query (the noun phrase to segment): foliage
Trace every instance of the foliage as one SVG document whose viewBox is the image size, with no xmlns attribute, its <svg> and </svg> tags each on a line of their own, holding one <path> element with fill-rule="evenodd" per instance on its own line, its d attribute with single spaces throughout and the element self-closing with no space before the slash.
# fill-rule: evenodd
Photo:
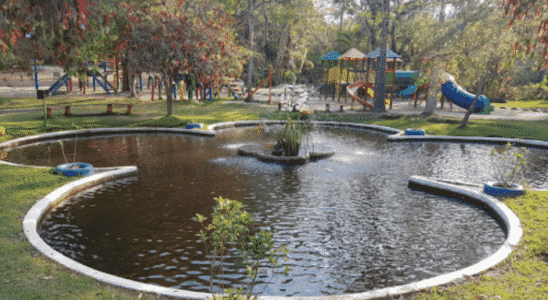
<svg viewBox="0 0 548 300">
<path fill-rule="evenodd" d="M 548 38 L 546 35 L 548 28 L 548 14 L 546 13 L 548 9 L 548 2 L 541 0 L 524 0 L 520 1 L 512 0 L 503 0 L 503 6 L 505 10 L 505 15 L 510 17 L 509 27 L 519 28 L 517 29 L 523 32 L 519 39 L 515 41 L 514 50 L 516 52 L 523 48 L 528 53 L 539 55 L 539 64 L 538 69 L 544 69 L 548 68 Z M 538 24 L 535 30 L 526 30 L 531 23 Z M 516 21 L 520 23 L 517 25 Z M 537 47 L 537 45 L 543 47 Z"/>
<path fill-rule="evenodd" d="M 428 83 L 429 79 L 425 72 L 418 72 L 413 75 L 413 82 L 417 87 L 418 88 L 422 87 Z"/>
<path fill-rule="evenodd" d="M 150 71 L 161 73 L 166 78 L 171 78 L 177 74 L 192 74 L 197 81 L 207 86 L 216 83 L 215 89 L 223 84 L 223 76 L 238 77 L 242 70 L 243 57 L 246 53 L 241 47 L 237 47 L 234 43 L 235 35 L 231 26 L 234 21 L 211 1 L 204 0 L 184 1 L 163 1 L 150 10 L 146 8 L 139 9 L 129 5 L 124 13 L 134 19 L 128 26 L 128 33 L 122 36 L 122 44 L 128 52 L 127 58 L 129 67 L 137 72 Z M 168 116 L 172 113 L 171 99 L 172 95 L 168 92 Z M 167 79 L 167 89 L 171 91 L 172 81 Z"/>
<path fill-rule="evenodd" d="M 446 71 L 454 75 L 457 81 L 464 89 L 473 93 L 483 93 L 490 97 L 502 98 L 512 79 L 511 75 L 514 69 L 514 61 L 515 57 L 512 52 L 514 41 L 518 38 L 518 34 L 505 28 L 506 21 L 501 17 L 502 11 L 491 1 L 485 1 L 477 5 L 481 10 L 461 14 L 461 18 L 452 18 L 441 23 L 428 14 L 422 14 L 413 20 L 409 20 L 410 25 L 402 29 L 402 35 L 410 40 L 406 50 L 412 52 L 410 67 L 414 69 L 436 69 Z M 485 84 L 483 90 L 478 90 L 480 82 Z M 438 83 L 432 81 L 431 86 Z"/>
<path fill-rule="evenodd" d="M 297 78 L 296 77 L 295 73 L 294 73 L 290 70 L 284 70 L 283 73 L 283 79 L 286 83 L 293 84 L 295 83 Z"/>
<path fill-rule="evenodd" d="M 512 100 L 521 102 L 525 100 L 529 100 L 528 103 L 532 100 L 544 100 L 544 101 L 548 100 L 548 88 L 543 81 L 539 83 L 531 83 L 526 85 L 518 86 L 514 86 L 508 87 L 507 92 L 507 98 Z"/>
<path fill-rule="evenodd" d="M 491 151 L 491 160 L 494 166 L 493 177 L 501 186 L 507 188 L 517 183 L 518 178 L 521 174 L 523 169 L 522 168 L 526 163 L 525 154 L 529 151 L 525 148 L 512 148 L 511 143 L 507 143 L 504 147 L 496 148 Z"/>
<path fill-rule="evenodd" d="M 101 11 L 97 1 L 89 1 L 85 0 L 77 1 L 65 1 L 61 0 L 49 1 L 40 0 L 36 1 L 27 0 L 19 1 L 3 1 L 0 10 L 3 16 L 0 20 L 0 52 L 12 53 L 21 60 L 30 62 L 33 58 L 52 60 L 58 65 L 64 66 L 67 73 L 72 74 L 83 69 L 83 64 L 94 56 L 99 56 L 98 51 L 103 51 L 106 33 L 103 29 L 104 21 L 101 17 Z M 22 67 L 30 67 L 28 63 Z"/>
<path fill-rule="evenodd" d="M 205 250 L 210 259 L 210 288 L 212 293 L 215 293 L 213 283 L 215 275 L 224 275 L 224 259 L 229 255 L 229 250 L 235 248 L 240 258 L 241 262 L 247 269 L 247 273 L 251 280 L 246 291 L 242 289 L 228 289 L 229 299 L 237 298 L 237 295 L 241 295 L 245 294 L 247 300 L 253 296 L 253 289 L 256 284 L 256 280 L 261 270 L 261 262 L 267 261 L 272 266 L 278 266 L 278 256 L 277 254 L 281 252 L 284 256 L 288 253 L 284 248 L 278 249 L 274 249 L 274 244 L 271 233 L 265 230 L 254 232 L 252 226 L 254 221 L 250 214 L 243 209 L 243 204 L 237 201 L 216 197 L 217 205 L 213 207 L 213 212 L 209 224 L 204 224 L 207 218 L 199 214 L 193 219 L 202 225 L 202 229 L 199 234 L 204 244 Z M 286 266 L 285 275 L 290 270 Z"/>
</svg>

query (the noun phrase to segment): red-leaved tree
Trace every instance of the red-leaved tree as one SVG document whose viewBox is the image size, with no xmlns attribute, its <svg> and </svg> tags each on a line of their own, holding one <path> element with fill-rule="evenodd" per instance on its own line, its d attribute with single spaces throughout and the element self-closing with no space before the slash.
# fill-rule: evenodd
<svg viewBox="0 0 548 300">
<path fill-rule="evenodd" d="M 127 50 L 128 67 L 135 72 L 160 72 L 167 82 L 166 87 L 168 91 L 172 90 L 172 77 L 177 74 L 192 74 L 204 85 L 223 84 L 224 76 L 237 76 L 242 72 L 243 57 L 246 53 L 234 44 L 235 33 L 231 26 L 233 22 L 228 15 L 223 13 L 214 3 L 202 0 L 193 1 L 159 1 L 149 9 L 139 9 L 129 5 L 126 11 L 128 18 L 131 22 L 119 41 L 120 47 Z M 172 93 L 167 92 L 167 116 L 172 115 Z"/>
<path fill-rule="evenodd" d="M 73 73 L 82 69 L 84 63 L 104 49 L 100 47 L 104 34 L 104 23 L 100 15 L 99 1 L 77 0 L 70 1 L 56 0 L 8 0 L 0 3 L 0 53 L 13 53 L 23 61 L 30 63 L 34 58 L 53 60 L 55 64 L 63 66 L 67 72 Z M 94 42 L 94 48 L 87 47 Z"/>
<path fill-rule="evenodd" d="M 522 41 L 516 41 L 514 48 L 515 53 L 521 50 L 524 50 L 528 53 L 539 53 L 541 58 L 541 63 L 538 70 L 548 68 L 548 37 L 546 36 L 548 29 L 548 0 L 503 0 L 502 4 L 505 10 L 505 14 L 511 18 L 509 25 L 509 27 L 516 26 L 519 22 L 521 26 L 525 26 L 526 22 L 533 22 L 537 25 L 535 30 L 525 31 L 522 33 L 523 39 Z"/>
</svg>

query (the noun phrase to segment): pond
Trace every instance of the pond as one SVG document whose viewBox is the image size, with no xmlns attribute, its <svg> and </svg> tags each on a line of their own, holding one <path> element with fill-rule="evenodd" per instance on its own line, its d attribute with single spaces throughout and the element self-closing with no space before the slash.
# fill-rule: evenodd
<svg viewBox="0 0 548 300">
<path fill-rule="evenodd" d="M 260 162 L 254 158 L 237 156 L 237 147 L 250 143 L 273 143 L 276 129 L 270 126 L 259 134 L 257 128 L 220 131 L 215 138 L 148 134 L 110 136 L 99 138 L 77 139 L 76 160 L 91 163 L 97 167 L 137 165 L 139 176 L 108 183 L 81 193 L 47 215 L 39 226 L 39 234 L 54 249 L 92 268 L 133 280 L 194 291 L 209 292 L 209 264 L 197 234 L 199 227 L 192 219 L 197 213 L 209 216 L 216 196 L 242 201 L 254 216 L 258 227 L 272 231 L 277 246 L 285 245 L 290 251 L 288 265 L 292 270 L 287 277 L 282 275 L 283 267 L 265 268 L 256 291 L 266 295 L 304 296 L 329 295 L 364 291 L 403 284 L 439 275 L 469 266 L 494 253 L 504 241 L 504 232 L 493 218 L 483 211 L 457 201 L 408 189 L 407 182 L 411 175 L 433 176 L 472 182 L 482 182 L 489 178 L 491 146 L 449 143 L 387 143 L 384 134 L 355 130 L 315 129 L 310 134 L 314 147 L 332 148 L 337 154 L 328 159 L 293 167 Z M 26 146 L 9 151 L 7 161 L 29 164 L 54 166 L 65 162 L 60 145 L 56 142 Z M 530 149 L 527 182 L 536 187 L 546 187 L 548 156 L 544 151 Z M 232 257 L 225 262 L 226 275 L 215 279 L 218 285 L 242 286 L 247 282 L 246 270 L 239 267 Z M 71 161 L 74 155 L 74 140 L 64 140 L 65 156 Z"/>
</svg>

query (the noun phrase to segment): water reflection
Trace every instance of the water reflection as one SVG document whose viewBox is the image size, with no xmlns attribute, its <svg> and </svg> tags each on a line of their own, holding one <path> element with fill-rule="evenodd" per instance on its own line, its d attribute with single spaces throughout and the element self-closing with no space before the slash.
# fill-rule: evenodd
<svg viewBox="0 0 548 300">
<path fill-rule="evenodd" d="M 78 140 L 78 156 L 98 166 L 137 165 L 140 171 L 138 178 L 113 182 L 81 194 L 46 217 L 39 231 L 46 242 L 59 251 L 91 267 L 134 280 L 199 291 L 208 291 L 209 264 L 197 236 L 198 228 L 191 219 L 197 213 L 209 215 L 216 196 L 241 200 L 258 222 L 257 226 L 273 232 L 276 243 L 291 250 L 288 263 L 293 270 L 288 278 L 280 275 L 282 268 L 266 268 L 257 290 L 272 295 L 316 295 L 360 291 L 406 283 L 468 266 L 493 253 L 504 240 L 504 234 L 495 221 L 483 212 L 459 202 L 409 190 L 406 184 L 410 175 L 437 176 L 476 182 L 488 177 L 490 147 L 486 145 L 425 143 L 387 143 L 383 135 L 350 130 L 313 131 L 311 136 L 316 146 L 333 148 L 338 153 L 329 159 L 295 167 L 263 163 L 253 158 L 236 156 L 236 145 L 251 143 L 272 143 L 276 134 L 274 130 L 258 136 L 255 129 L 223 131 L 216 138 L 137 135 Z M 53 143 L 9 151 L 8 160 L 34 164 L 53 164 L 62 159 L 61 149 Z M 537 187 L 547 187 L 546 168 L 548 160 L 545 152 L 534 150 L 527 156 L 535 164 L 527 169 L 527 180 Z M 226 260 L 226 276 L 214 278 L 219 284 L 228 283 L 237 286 L 245 284 L 246 277 L 235 256 Z M 67 151 L 73 150 L 71 141 L 65 141 Z"/>
</svg>

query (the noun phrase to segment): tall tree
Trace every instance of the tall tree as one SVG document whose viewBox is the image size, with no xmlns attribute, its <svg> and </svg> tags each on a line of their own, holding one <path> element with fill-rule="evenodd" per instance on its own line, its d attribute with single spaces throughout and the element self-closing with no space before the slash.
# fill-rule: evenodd
<svg viewBox="0 0 548 300">
<path fill-rule="evenodd" d="M 247 86 L 248 93 L 250 93 L 252 88 L 253 80 L 253 74 L 254 68 L 253 63 L 254 41 L 255 28 L 254 27 L 255 18 L 254 7 L 254 0 L 248 0 L 248 15 L 249 37 L 249 51 L 251 54 L 249 57 L 248 63 Z"/>
<path fill-rule="evenodd" d="M 131 6 L 127 6 L 127 12 L 133 20 L 132 28 L 129 35 L 124 36 L 123 44 L 127 45 L 129 65 L 134 71 L 149 71 L 160 72 L 166 80 L 167 94 L 167 116 L 172 115 L 173 111 L 172 86 L 173 77 L 177 74 L 184 73 L 194 77 L 204 85 L 220 84 L 223 80 L 222 76 L 231 72 L 241 72 L 245 51 L 233 44 L 234 34 L 230 25 L 234 22 L 229 16 L 213 3 L 205 0 L 197 0 L 184 2 L 180 1 L 160 1 L 149 10 L 144 8 L 140 10 Z"/>
<path fill-rule="evenodd" d="M 373 111 L 378 112 L 385 112 L 385 94 L 386 72 L 386 56 L 387 50 L 388 24 L 389 8 L 390 4 L 389 0 L 383 0 L 383 4 L 382 11 L 383 15 L 382 22 L 382 30 L 380 48 L 380 54 L 377 60 L 377 66 L 375 94 L 375 98 Z"/>
</svg>

